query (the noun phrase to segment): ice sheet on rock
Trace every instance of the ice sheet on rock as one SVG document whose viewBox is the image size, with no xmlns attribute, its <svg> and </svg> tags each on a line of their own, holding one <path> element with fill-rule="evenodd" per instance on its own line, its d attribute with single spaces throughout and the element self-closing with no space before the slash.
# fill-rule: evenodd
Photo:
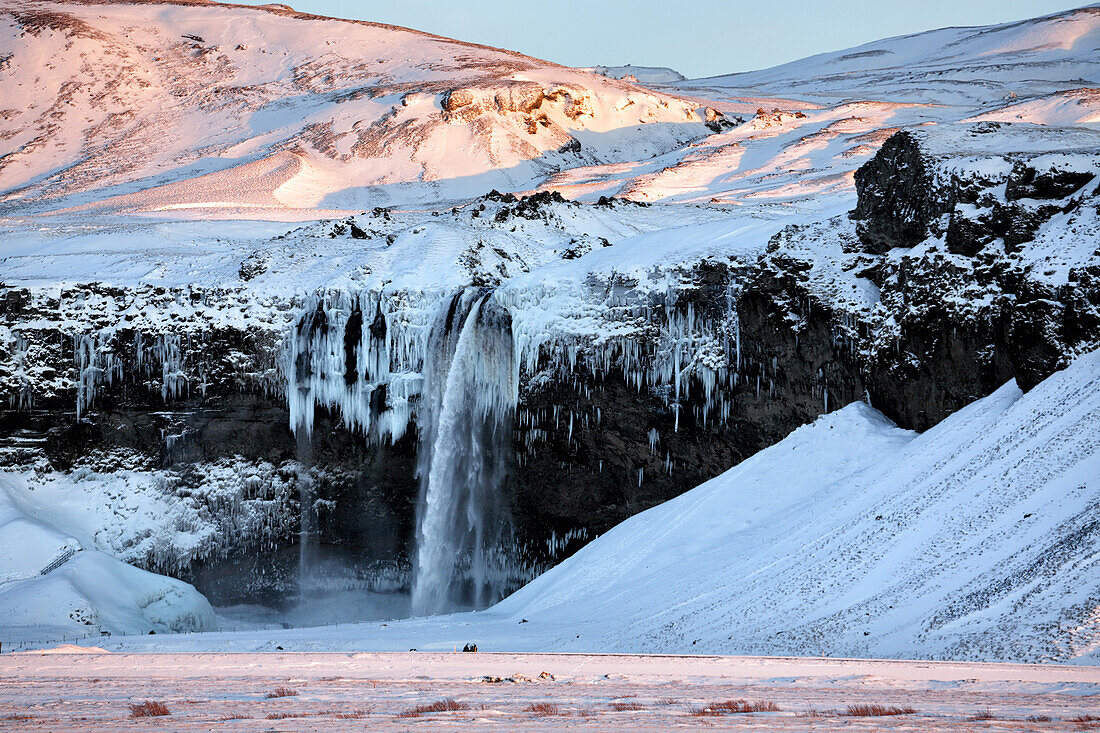
<svg viewBox="0 0 1100 733">
<path fill-rule="evenodd" d="M 23 514 L 56 531 L 75 538 L 81 547 L 99 550 L 124 561 L 161 573 L 178 574 L 197 561 L 223 558 L 243 546 L 262 547 L 285 535 L 296 518 L 288 504 L 302 467 L 292 461 L 278 466 L 265 461 L 254 463 L 228 458 L 202 465 L 198 482 L 185 479 L 173 469 L 95 471 L 84 465 L 70 472 L 33 471 L 1 473 L 7 499 Z M 114 455 L 113 461 L 134 460 L 124 455 Z M 179 486 L 187 485 L 186 496 L 180 496 Z"/>
</svg>

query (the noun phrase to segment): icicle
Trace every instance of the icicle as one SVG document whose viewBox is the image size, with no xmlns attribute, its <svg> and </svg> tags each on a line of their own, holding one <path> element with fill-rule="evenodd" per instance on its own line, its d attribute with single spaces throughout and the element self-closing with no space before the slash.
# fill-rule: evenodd
<svg viewBox="0 0 1100 733">
<path fill-rule="evenodd" d="M 107 332 L 101 332 L 94 335 L 78 334 L 73 337 L 74 354 L 77 376 L 77 389 L 76 414 L 78 421 L 82 415 L 94 402 L 99 386 L 112 384 L 114 379 L 121 376 L 122 365 L 108 345 L 114 334 Z"/>
</svg>

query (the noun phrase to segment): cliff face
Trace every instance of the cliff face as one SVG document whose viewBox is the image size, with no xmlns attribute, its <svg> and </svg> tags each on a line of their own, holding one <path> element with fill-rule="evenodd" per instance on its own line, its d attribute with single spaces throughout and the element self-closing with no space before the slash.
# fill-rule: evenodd
<svg viewBox="0 0 1100 733">
<path fill-rule="evenodd" d="M 897 133 L 855 176 L 859 202 L 849 216 L 785 229 L 770 239 L 765 251 L 748 268 L 702 267 L 692 272 L 689 302 L 710 302 L 707 318 L 736 325 L 736 356 L 727 353 L 718 382 L 725 405 L 723 418 L 704 426 L 691 409 L 680 409 L 680 433 L 660 401 L 625 422 L 620 417 L 633 414 L 623 401 L 640 402 L 616 380 L 602 383 L 598 399 L 614 404 L 597 430 L 584 426 L 571 453 L 561 442 L 547 444 L 551 456 L 570 470 L 554 473 L 549 455 L 532 459 L 533 470 L 522 478 L 545 518 L 569 507 L 599 502 L 585 488 L 607 482 L 596 466 L 601 462 L 621 474 L 636 466 L 646 469 L 644 486 L 630 487 L 631 499 L 613 497 L 593 529 L 599 534 L 630 513 L 629 502 L 659 501 L 683 490 L 674 474 L 684 470 L 693 482 L 727 460 L 732 464 L 779 440 L 797 426 L 854 401 L 866 401 L 905 427 L 923 431 L 1013 378 L 1025 391 L 1097 345 L 1100 334 L 1098 161 L 1093 132 L 1019 129 L 979 124 L 958 131 L 916 130 Z M 642 426 L 657 430 L 659 450 L 646 450 Z M 676 469 L 651 479 L 666 451 Z M 720 295 L 729 287 L 737 293 L 732 312 Z M 685 406 L 702 397 L 690 392 L 680 403 Z"/>
<path fill-rule="evenodd" d="M 905 427 L 923 430 L 1013 378 L 1026 389 L 1099 342 L 1097 159 L 1091 133 L 999 130 L 981 124 L 964 130 L 898 132 L 856 176 L 859 199 L 851 215 L 783 228 L 760 244 L 717 246 L 691 265 L 646 264 L 645 253 L 668 236 L 721 242 L 721 220 L 671 235 L 659 232 L 607 248 L 583 235 L 570 238 L 590 254 L 562 257 L 551 269 L 508 275 L 524 252 L 494 247 L 466 250 L 467 292 L 495 303 L 502 318 L 482 317 L 477 328 L 507 334 L 507 367 L 474 366 L 479 392 L 519 379 L 491 410 L 506 412 L 511 440 L 498 446 L 507 533 L 499 540 L 507 561 L 500 592 L 521 582 L 631 515 L 679 494 L 786 436 L 793 428 L 854 401 L 867 401 Z M 8 326 L 2 372 L 8 404 L 9 463 L 61 470 L 151 470 L 168 478 L 154 491 L 201 505 L 202 542 L 171 541 L 132 557 L 138 564 L 190 578 L 216 602 L 280 599 L 293 588 L 306 479 L 321 555 L 333 561 L 329 582 L 392 589 L 407 585 L 415 551 L 418 454 L 422 456 L 425 376 L 441 334 L 461 332 L 452 288 L 373 287 L 332 290 L 309 299 L 255 299 L 246 292 L 114 288 L 88 284 L 57 290 L 7 289 L 3 300 Z M 548 228 L 590 209 L 563 201 L 523 202 L 493 195 L 472 208 L 483 220 L 506 223 L 519 211 Z M 332 236 L 351 238 L 372 228 L 368 218 L 330 227 Z M 210 466 L 239 477 L 211 490 Z M 608 215 L 629 216 L 646 209 L 612 202 Z"/>
</svg>

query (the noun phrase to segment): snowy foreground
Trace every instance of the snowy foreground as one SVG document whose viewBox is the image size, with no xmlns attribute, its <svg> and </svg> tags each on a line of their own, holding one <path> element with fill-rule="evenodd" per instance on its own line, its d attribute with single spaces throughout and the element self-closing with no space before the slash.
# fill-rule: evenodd
<svg viewBox="0 0 1100 733">
<path fill-rule="evenodd" d="M 752 657 L 446 653 L 150 654 L 70 653 L 24 653 L 0 656 L 0 727 L 22 730 L 99 730 L 120 725 L 133 730 L 513 730 L 517 729 L 648 730 L 698 726 L 768 730 L 1042 731 L 1087 728 L 1087 716 L 1099 714 L 1100 670 L 1088 667 Z M 130 718 L 130 705 L 149 701 L 164 703 L 168 717 Z M 851 716 L 849 707 L 862 705 L 910 710 L 907 714 L 869 717 Z M 767 712 L 730 713 L 719 704 L 738 700 L 769 703 Z M 451 711 L 417 712 L 417 708 L 452 700 Z M 279 687 L 291 693 L 276 697 Z"/>
</svg>

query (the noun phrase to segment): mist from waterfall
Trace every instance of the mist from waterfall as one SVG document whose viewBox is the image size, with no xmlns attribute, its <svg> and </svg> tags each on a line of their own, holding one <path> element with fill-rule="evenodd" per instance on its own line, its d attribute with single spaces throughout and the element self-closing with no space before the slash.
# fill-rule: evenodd
<svg viewBox="0 0 1100 733">
<path fill-rule="evenodd" d="M 420 414 L 421 430 L 418 471 L 420 485 L 416 524 L 416 556 L 413 570 L 412 608 L 415 615 L 429 615 L 467 607 L 484 607 L 499 599 L 505 587 L 507 561 L 503 548 L 507 541 L 508 521 L 501 489 L 511 445 L 511 421 L 516 402 L 517 376 L 509 312 L 497 304 L 491 292 L 470 288 L 453 296 L 434 322 L 426 354 Z"/>
</svg>

